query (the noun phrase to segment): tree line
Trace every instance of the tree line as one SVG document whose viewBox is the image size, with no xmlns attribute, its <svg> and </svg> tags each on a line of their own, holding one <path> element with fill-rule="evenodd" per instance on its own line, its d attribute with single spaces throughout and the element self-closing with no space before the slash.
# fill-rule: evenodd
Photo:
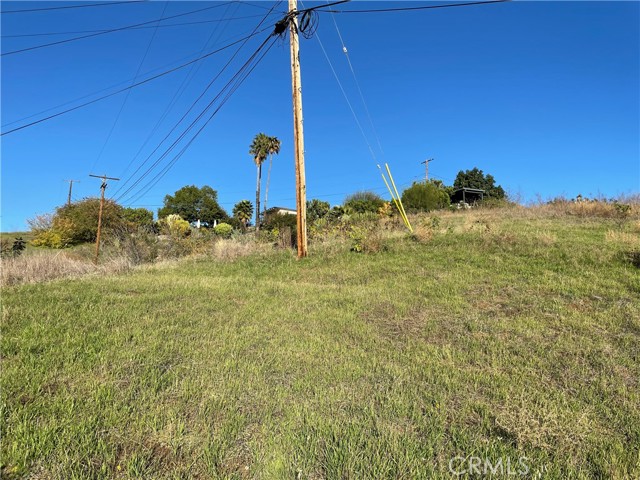
<svg viewBox="0 0 640 480">
<path fill-rule="evenodd" d="M 219 204 L 217 191 L 210 186 L 187 185 L 164 197 L 163 205 L 158 211 L 158 220 L 154 221 L 153 212 L 144 208 L 126 208 L 111 200 L 105 200 L 103 211 L 103 224 L 106 231 L 134 232 L 141 229 L 150 233 L 163 233 L 188 235 L 192 227 L 215 228 L 226 235 L 235 229 L 246 233 L 255 214 L 253 225 L 258 232 L 262 225 L 268 229 L 288 227 L 295 231 L 296 220 L 294 215 L 276 215 L 276 209 L 268 209 L 268 194 L 273 156 L 279 154 L 281 143 L 277 137 L 259 133 L 254 138 L 249 147 L 249 153 L 256 167 L 256 194 L 255 207 L 247 198 L 235 203 L 230 216 Z M 58 248 L 95 241 L 97 229 L 97 219 L 100 199 L 96 198 L 86 198 L 79 201 L 58 207 L 52 214 L 39 215 L 28 221 L 35 236 L 34 245 Z M 421 212 L 445 208 L 451 204 L 451 196 L 455 190 L 464 187 L 485 190 L 485 198 L 499 200 L 506 198 L 504 189 L 496 184 L 493 176 L 475 168 L 459 172 L 453 184 L 449 186 L 438 180 L 415 182 L 402 192 L 401 198 L 405 209 L 410 212 Z M 365 191 L 348 195 L 342 205 L 332 206 L 327 202 L 313 198 L 307 202 L 307 220 L 310 226 L 320 219 L 336 220 L 349 215 L 370 213 L 388 215 L 393 215 L 396 209 L 395 204 L 386 201 L 375 192 Z M 269 163 L 264 200 L 261 206 L 262 165 L 269 158 Z"/>
</svg>

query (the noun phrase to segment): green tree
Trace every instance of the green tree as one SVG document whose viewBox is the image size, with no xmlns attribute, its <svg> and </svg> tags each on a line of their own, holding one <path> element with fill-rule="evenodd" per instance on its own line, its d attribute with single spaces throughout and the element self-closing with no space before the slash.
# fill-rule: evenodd
<svg viewBox="0 0 640 480">
<path fill-rule="evenodd" d="M 243 230 L 245 230 L 252 216 L 253 212 L 253 206 L 249 200 L 240 200 L 233 208 L 233 216 L 239 221 L 242 226 Z"/>
<path fill-rule="evenodd" d="M 185 220 L 190 223 L 200 220 L 206 226 L 213 225 L 214 221 L 225 221 L 229 218 L 227 214 L 218 203 L 217 198 L 217 192 L 210 187 L 206 185 L 201 188 L 192 185 L 183 187 L 177 191 L 173 195 L 166 195 L 164 199 L 164 206 L 158 212 L 159 220 L 172 214 L 176 214 Z"/>
<path fill-rule="evenodd" d="M 495 184 L 495 180 L 493 176 L 489 174 L 485 175 L 482 170 L 481 170 L 476 167 L 471 170 L 459 171 L 453 185 L 455 189 L 462 188 L 473 188 L 485 190 L 485 196 L 497 199 L 503 199 L 507 196 L 504 190 L 501 186 Z"/>
<path fill-rule="evenodd" d="M 408 211 L 429 211 L 447 207 L 450 203 L 450 198 L 443 186 L 432 182 L 414 182 L 412 186 L 403 191 L 401 198 L 404 208 Z"/>
<path fill-rule="evenodd" d="M 362 213 L 371 212 L 377 214 L 379 210 L 385 203 L 382 197 L 376 193 L 371 191 L 360 191 L 346 197 L 343 205 L 345 212 L 349 214 L 356 213 Z"/>
<path fill-rule="evenodd" d="M 250 146 L 249 154 L 251 155 L 257 168 L 256 199 L 256 210 L 255 208 L 256 219 L 255 223 L 256 227 L 256 231 L 258 231 L 260 226 L 260 199 L 261 177 L 261 168 L 262 164 L 266 159 L 268 155 L 270 143 L 270 137 L 263 133 L 258 133 L 254 138 Z"/>
<path fill-rule="evenodd" d="M 264 210 L 267 210 L 268 195 L 270 180 L 270 175 L 272 167 L 272 163 L 273 155 L 279 154 L 280 150 L 281 144 L 280 140 L 276 137 L 268 137 L 267 147 L 267 151 L 269 156 L 269 165 L 265 193 Z"/>
<path fill-rule="evenodd" d="M 330 203 L 316 199 L 311 199 L 313 200 L 307 201 L 307 220 L 310 225 L 317 220 L 325 217 L 329 213 L 330 209 Z"/>
</svg>

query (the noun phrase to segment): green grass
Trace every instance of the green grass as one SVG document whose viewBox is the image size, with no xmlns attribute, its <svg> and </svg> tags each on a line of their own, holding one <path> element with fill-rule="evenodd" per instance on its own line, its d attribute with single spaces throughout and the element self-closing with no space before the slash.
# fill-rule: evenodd
<svg viewBox="0 0 640 480">
<path fill-rule="evenodd" d="M 486 216 L 446 216 L 430 241 L 422 244 L 403 236 L 386 242 L 389 250 L 369 255 L 350 253 L 347 246 L 317 248 L 310 258 L 298 262 L 288 251 L 218 263 L 203 259 L 144 269 L 126 275 L 55 282 L 7 288 L 3 291 L 1 453 L 3 478 L 275 478 L 407 478 L 451 478 L 449 459 L 459 456 L 517 463 L 524 456 L 530 478 L 639 478 L 640 472 L 640 271 L 624 260 L 624 246 L 606 233 L 617 228 L 611 221 L 568 218 L 506 218 L 494 213 Z"/>
</svg>

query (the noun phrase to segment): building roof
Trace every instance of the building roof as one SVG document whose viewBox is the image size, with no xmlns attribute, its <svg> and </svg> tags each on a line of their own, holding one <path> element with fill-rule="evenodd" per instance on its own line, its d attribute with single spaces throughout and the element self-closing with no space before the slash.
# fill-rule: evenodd
<svg viewBox="0 0 640 480">
<path fill-rule="evenodd" d="M 471 188 L 467 187 L 464 187 L 454 190 L 454 193 L 461 191 L 476 193 L 486 193 L 485 190 L 481 189 Z"/>
<path fill-rule="evenodd" d="M 293 212 L 297 212 L 297 210 L 292 208 L 275 206 L 274 207 L 270 207 L 269 210 L 284 210 Z"/>
</svg>

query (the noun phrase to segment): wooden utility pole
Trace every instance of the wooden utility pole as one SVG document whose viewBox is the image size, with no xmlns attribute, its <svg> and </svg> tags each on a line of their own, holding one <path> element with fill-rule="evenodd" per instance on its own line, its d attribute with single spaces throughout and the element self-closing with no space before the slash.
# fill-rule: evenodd
<svg viewBox="0 0 640 480">
<path fill-rule="evenodd" d="M 425 168 L 426 172 L 425 173 L 426 175 L 424 180 L 428 182 L 429 178 L 428 169 L 429 171 L 429 163 L 435 159 L 433 158 L 431 158 L 420 163 L 425 164 Z"/>
<path fill-rule="evenodd" d="M 81 181 L 77 180 L 66 180 L 64 181 L 69 182 L 69 188 L 67 205 L 69 205 L 71 204 L 72 192 L 72 186 L 74 182 L 78 183 Z"/>
<path fill-rule="evenodd" d="M 96 247 L 95 258 L 94 262 L 97 266 L 99 254 L 100 238 L 101 233 L 102 217 L 104 201 L 104 196 L 105 190 L 107 186 L 107 180 L 119 181 L 119 178 L 108 177 L 105 175 L 100 176 L 89 174 L 90 177 L 98 178 L 102 179 L 101 190 L 101 195 L 99 211 L 98 219 L 98 223 L 96 243 Z"/>
<path fill-rule="evenodd" d="M 304 159 L 304 148 L 302 102 L 299 50 L 298 20 L 296 15 L 292 15 L 289 25 L 292 80 L 293 113 L 294 119 L 294 151 L 296 182 L 297 239 L 297 246 L 298 258 L 307 257 L 306 192 L 306 185 Z M 297 0 L 288 0 L 289 13 L 297 12 Z"/>
</svg>

